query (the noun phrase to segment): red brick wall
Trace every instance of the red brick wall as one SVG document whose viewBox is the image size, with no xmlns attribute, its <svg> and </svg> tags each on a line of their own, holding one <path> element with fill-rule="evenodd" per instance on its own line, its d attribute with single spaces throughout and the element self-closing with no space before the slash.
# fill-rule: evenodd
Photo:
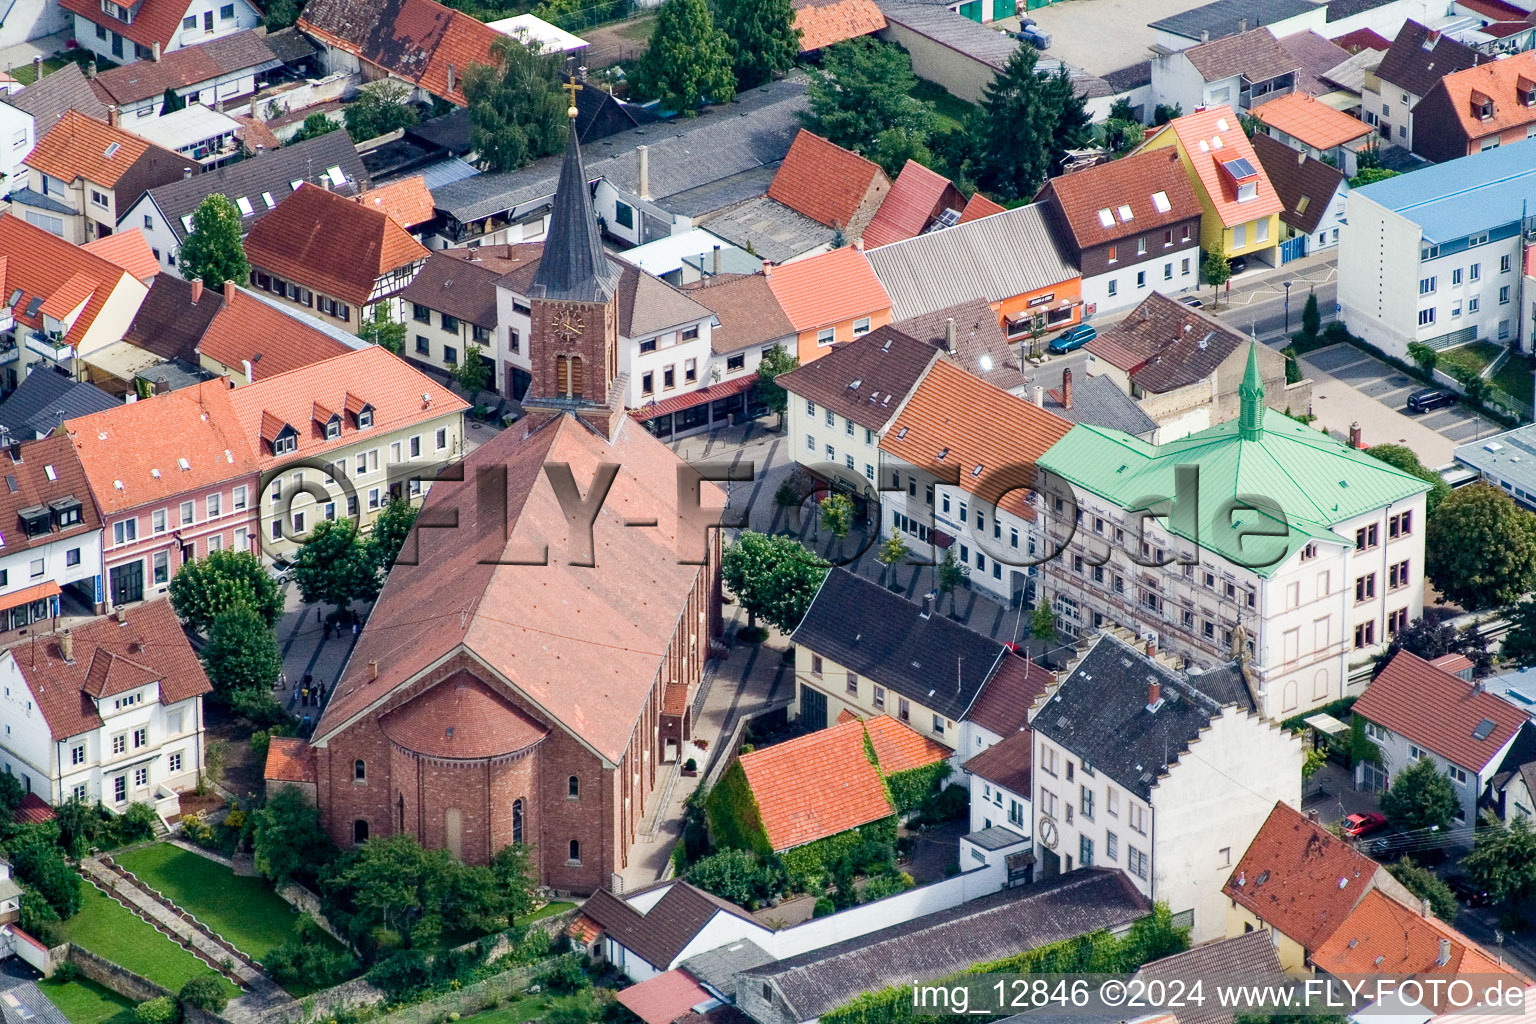
<svg viewBox="0 0 1536 1024">
<path fill-rule="evenodd" d="M 564 397 L 557 387 L 556 374 L 557 355 L 579 356 L 583 362 L 582 392 L 578 397 L 596 405 L 606 404 L 610 384 L 617 371 L 617 319 L 615 303 L 551 302 L 536 299 L 531 301 L 529 352 L 532 380 L 528 394 L 533 398 Z M 584 324 L 583 334 L 569 337 L 555 327 L 555 323 L 567 314 L 580 317 Z"/>
</svg>

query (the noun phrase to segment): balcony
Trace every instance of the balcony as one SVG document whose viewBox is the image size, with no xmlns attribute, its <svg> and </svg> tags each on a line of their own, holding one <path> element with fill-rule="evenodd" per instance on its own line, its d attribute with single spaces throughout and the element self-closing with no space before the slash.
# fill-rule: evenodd
<svg viewBox="0 0 1536 1024">
<path fill-rule="evenodd" d="M 0 366 L 19 361 L 20 355 L 20 349 L 13 339 L 0 339 Z M 7 315 L 4 319 L 8 321 L 12 319 Z"/>
<path fill-rule="evenodd" d="M 25 343 L 28 350 L 58 363 L 63 364 L 72 359 L 74 355 L 73 347 L 59 339 L 54 339 L 36 331 L 32 331 L 27 334 Z"/>
</svg>

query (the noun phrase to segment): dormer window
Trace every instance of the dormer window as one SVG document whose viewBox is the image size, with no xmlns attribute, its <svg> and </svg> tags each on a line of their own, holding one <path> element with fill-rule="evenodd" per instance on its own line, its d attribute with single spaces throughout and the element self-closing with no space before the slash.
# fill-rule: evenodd
<svg viewBox="0 0 1536 1024">
<path fill-rule="evenodd" d="M 371 406 L 366 406 L 357 413 L 357 421 L 359 429 L 366 429 L 373 427 L 373 410 Z"/>
<path fill-rule="evenodd" d="M 1526 106 L 1536 106 L 1536 81 L 1523 75 L 1517 78 L 1516 91 L 1517 101 Z"/>
<path fill-rule="evenodd" d="M 273 448 L 274 454 L 281 455 L 295 452 L 297 447 L 297 438 L 295 434 L 289 433 L 275 439 L 273 443 Z"/>
<path fill-rule="evenodd" d="M 1240 157 L 1224 161 L 1219 165 L 1224 175 L 1232 185 L 1238 202 L 1244 202 L 1256 198 L 1259 176 L 1257 171 L 1248 159 Z"/>
<path fill-rule="evenodd" d="M 33 506 L 19 510 L 19 515 L 23 531 L 27 537 L 34 537 L 47 534 L 51 526 L 51 516 L 47 507 L 43 506 Z"/>
<path fill-rule="evenodd" d="M 1473 91 L 1470 98 L 1473 115 L 1480 120 L 1489 120 L 1495 115 L 1495 105 L 1492 97 L 1477 91 Z"/>
<path fill-rule="evenodd" d="M 52 512 L 56 523 L 61 529 L 80 524 L 83 520 L 82 503 L 76 498 L 72 496 L 66 496 L 49 502 L 49 508 Z"/>
<path fill-rule="evenodd" d="M 104 13 L 126 24 L 132 24 L 132 16 L 131 7 L 122 5 L 109 0 L 102 0 L 101 9 Z"/>
<path fill-rule="evenodd" d="M 339 417 L 333 417 L 325 426 L 325 435 L 328 440 L 334 440 L 340 438 L 341 434 L 341 423 Z"/>
<path fill-rule="evenodd" d="M 1257 192 L 1257 182 L 1245 182 L 1238 185 L 1237 198 L 1237 202 L 1244 202 L 1256 198 Z"/>
</svg>

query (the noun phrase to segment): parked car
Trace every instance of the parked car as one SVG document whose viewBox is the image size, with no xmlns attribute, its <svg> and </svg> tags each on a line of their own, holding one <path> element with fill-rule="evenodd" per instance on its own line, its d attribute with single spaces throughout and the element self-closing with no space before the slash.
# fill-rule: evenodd
<svg viewBox="0 0 1536 1024">
<path fill-rule="evenodd" d="M 291 564 L 280 557 L 272 561 L 268 567 L 269 572 L 279 586 L 286 585 L 290 579 Z"/>
<path fill-rule="evenodd" d="M 1411 411 L 1423 413 L 1452 404 L 1456 401 L 1456 393 L 1446 388 L 1431 387 L 1420 389 L 1411 393 L 1406 400 L 1406 407 Z"/>
<path fill-rule="evenodd" d="M 1485 888 L 1464 875 L 1458 875 L 1446 879 L 1447 884 L 1457 899 L 1471 907 L 1482 907 L 1490 905 L 1495 901 L 1492 896 Z"/>
<path fill-rule="evenodd" d="M 1203 308 L 1203 300 L 1197 296 L 1191 295 L 1183 297 L 1180 301 L 1187 306 L 1197 309 Z"/>
<path fill-rule="evenodd" d="M 1248 264 L 1246 258 L 1242 256 L 1238 256 L 1232 258 L 1229 262 L 1229 270 L 1232 277 L 1243 273 L 1248 269 Z"/>
<path fill-rule="evenodd" d="M 1051 36 L 1034 25 L 1030 25 L 1020 30 L 1016 35 L 1019 40 L 1028 43 L 1038 50 L 1050 49 L 1052 41 Z"/>
<path fill-rule="evenodd" d="M 1053 353 L 1066 353 L 1081 348 L 1097 336 L 1096 328 L 1090 325 L 1080 324 L 1065 330 L 1050 342 L 1048 348 Z"/>
<path fill-rule="evenodd" d="M 1419 831 L 1406 832 L 1398 829 L 1394 829 L 1366 842 L 1362 848 L 1369 856 L 1381 863 L 1395 860 L 1409 854 L 1420 866 L 1431 867 L 1444 862 L 1449 856 L 1443 845 L 1433 845 L 1434 839 Z"/>
<path fill-rule="evenodd" d="M 1342 826 L 1345 835 L 1352 838 L 1359 838 L 1378 832 L 1387 826 L 1387 818 L 1380 813 L 1370 812 L 1350 814 L 1343 819 Z"/>
</svg>

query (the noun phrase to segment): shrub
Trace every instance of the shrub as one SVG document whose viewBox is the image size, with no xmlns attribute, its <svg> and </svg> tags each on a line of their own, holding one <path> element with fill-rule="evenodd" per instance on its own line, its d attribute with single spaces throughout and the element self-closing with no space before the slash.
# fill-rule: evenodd
<svg viewBox="0 0 1536 1024">
<path fill-rule="evenodd" d="M 11 847 L 10 854 L 17 875 L 40 895 L 60 919 L 68 919 L 78 911 L 81 904 L 80 877 L 63 858 L 45 833 L 32 831 L 23 834 Z"/>
<path fill-rule="evenodd" d="M 828 897 L 823 896 L 818 898 L 815 902 L 813 910 L 813 918 L 819 918 L 833 914 L 836 910 L 834 902 Z"/>
<path fill-rule="evenodd" d="M 948 760 L 930 765 L 890 774 L 886 779 L 892 802 L 898 812 L 905 813 L 919 808 L 928 797 L 935 794 L 939 785 L 952 773 Z"/>
<path fill-rule="evenodd" d="M 114 833 L 118 845 L 126 845 L 149 840 L 154 837 L 158 816 L 152 807 L 146 803 L 136 802 L 129 806 L 123 814 L 116 819 Z"/>
<path fill-rule="evenodd" d="M 180 1012 L 178 1004 L 170 996 L 161 996 L 139 1003 L 135 1009 L 135 1016 L 139 1024 L 174 1024 L 179 1020 Z"/>
<path fill-rule="evenodd" d="M 1352 337 L 1345 324 L 1341 321 L 1336 320 L 1328 323 L 1323 330 L 1323 336 L 1332 342 L 1338 343 L 1351 341 Z"/>
<path fill-rule="evenodd" d="M 684 762 L 683 768 L 687 771 L 697 771 L 697 760 L 691 757 Z"/>
<path fill-rule="evenodd" d="M 302 984 L 322 989 L 338 983 L 357 972 L 358 963 L 350 953 L 328 941 L 322 930 L 310 915 L 302 914 L 282 944 L 264 958 L 263 967 L 282 984 Z"/>
<path fill-rule="evenodd" d="M 564 995 L 570 995 L 591 987 L 592 981 L 575 957 L 565 957 L 556 962 L 551 968 L 538 977 L 537 984 L 551 992 Z"/>
<path fill-rule="evenodd" d="M 715 848 L 751 850 L 764 854 L 772 852 L 761 822 L 760 813 L 743 770 L 738 762 L 730 767 L 710 792 L 706 805 L 709 835 Z"/>
<path fill-rule="evenodd" d="M 915 881 L 911 876 L 903 872 L 894 872 L 877 876 L 869 879 L 860 893 L 860 902 L 870 902 L 906 891 L 915 886 Z"/>
<path fill-rule="evenodd" d="M 367 977 L 370 983 L 381 989 L 394 1000 L 398 1001 L 410 994 L 426 988 L 431 983 L 431 970 L 427 958 L 420 950 L 409 949 L 396 951 L 373 966 L 368 972 Z"/>
<path fill-rule="evenodd" d="M 222 1012 L 229 1000 L 227 993 L 217 979 L 207 974 L 188 980 L 182 987 L 178 995 L 180 1002 L 215 1014 Z"/>
<path fill-rule="evenodd" d="M 785 883 L 783 872 L 753 851 L 730 849 L 705 857 L 694 864 L 684 876 L 690 883 L 725 900 L 750 909 L 754 909 L 783 891 Z"/>
</svg>

